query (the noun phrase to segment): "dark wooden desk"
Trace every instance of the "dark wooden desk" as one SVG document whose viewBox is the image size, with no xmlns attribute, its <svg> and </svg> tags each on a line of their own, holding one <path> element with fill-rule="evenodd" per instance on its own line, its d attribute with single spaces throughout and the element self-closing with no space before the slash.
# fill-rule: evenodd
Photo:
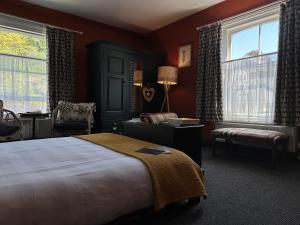
<svg viewBox="0 0 300 225">
<path fill-rule="evenodd" d="M 154 143 L 174 148 L 179 150 L 185 153 L 189 156 L 200 166 L 202 161 L 202 129 L 205 125 L 180 126 L 175 126 L 167 124 L 149 124 L 141 122 L 136 122 L 124 121 L 123 124 L 123 134 L 130 137 L 143 140 Z"/>
<path fill-rule="evenodd" d="M 182 126 L 174 127 L 174 148 L 175 148 L 182 151 L 192 158 L 200 167 L 202 164 L 202 129 L 205 125 L 194 125 L 192 126 Z"/>
<path fill-rule="evenodd" d="M 35 129 L 36 119 L 39 118 L 45 118 L 50 116 L 50 113 L 19 113 L 20 117 L 27 118 L 32 118 L 32 138 L 34 139 L 36 138 Z"/>
</svg>

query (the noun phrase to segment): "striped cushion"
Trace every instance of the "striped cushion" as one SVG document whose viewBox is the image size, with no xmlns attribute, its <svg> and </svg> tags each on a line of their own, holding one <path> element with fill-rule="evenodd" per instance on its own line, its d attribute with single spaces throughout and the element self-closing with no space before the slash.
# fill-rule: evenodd
<svg viewBox="0 0 300 225">
<path fill-rule="evenodd" d="M 150 113 L 141 113 L 140 116 L 140 120 L 145 123 L 151 124 L 150 117 Z"/>
<path fill-rule="evenodd" d="M 288 135 L 284 133 L 275 131 L 268 130 L 264 130 L 248 128 L 219 128 L 221 129 L 216 129 L 212 131 L 212 134 L 214 138 L 224 138 L 231 141 L 236 141 L 251 142 L 259 144 L 277 144 L 287 140 L 288 139 Z"/>
<path fill-rule="evenodd" d="M 168 119 L 173 118 L 178 118 L 178 117 L 176 113 L 156 113 L 154 114 L 150 114 L 149 117 L 152 124 L 159 124 L 167 121 Z"/>
</svg>

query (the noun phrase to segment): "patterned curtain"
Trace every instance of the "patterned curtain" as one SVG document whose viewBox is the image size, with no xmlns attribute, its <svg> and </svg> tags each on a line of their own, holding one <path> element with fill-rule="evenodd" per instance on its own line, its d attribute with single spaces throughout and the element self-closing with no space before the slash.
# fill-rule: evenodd
<svg viewBox="0 0 300 225">
<path fill-rule="evenodd" d="M 132 113 L 136 113 L 137 111 L 137 97 L 136 88 L 133 83 L 134 83 L 134 71 L 135 71 L 137 67 L 137 63 L 134 61 L 130 61 L 130 65 L 129 84 L 129 112 Z"/>
<path fill-rule="evenodd" d="M 51 111 L 56 107 L 59 100 L 62 100 L 72 102 L 75 100 L 75 83 L 74 60 L 74 33 L 59 29 L 47 27 L 48 56 L 48 70 L 49 76 L 48 80 L 49 90 L 49 102 Z"/>
<path fill-rule="evenodd" d="M 202 28 L 199 33 L 198 65 L 196 89 L 196 115 L 204 122 L 210 121 L 215 122 L 219 121 L 223 119 L 222 104 L 222 92 L 221 69 L 221 54 L 220 50 L 221 40 L 221 23 L 217 23 L 207 27 Z"/>
<path fill-rule="evenodd" d="M 277 79 L 275 109 L 275 117 L 274 122 L 277 124 L 290 125 L 294 126 L 300 122 L 300 1 L 296 0 L 291 0 L 281 6 L 280 28 L 278 56 Z"/>
</svg>

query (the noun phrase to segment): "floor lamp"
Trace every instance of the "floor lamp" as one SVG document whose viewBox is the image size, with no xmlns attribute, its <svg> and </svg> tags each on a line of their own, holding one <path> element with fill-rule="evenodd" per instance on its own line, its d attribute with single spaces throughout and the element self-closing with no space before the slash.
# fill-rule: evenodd
<svg viewBox="0 0 300 225">
<path fill-rule="evenodd" d="M 138 103 L 137 111 L 140 112 L 142 112 L 142 94 L 143 78 L 143 71 L 141 70 L 135 70 L 134 73 L 133 81 L 133 85 L 137 87 L 138 89 L 139 87 L 139 94 L 137 103 Z"/>
<path fill-rule="evenodd" d="M 158 68 L 158 78 L 157 82 L 164 85 L 164 90 L 165 94 L 163 102 L 161 108 L 161 113 L 166 106 L 167 112 L 170 112 L 169 99 L 168 92 L 170 88 L 171 85 L 176 85 L 177 83 L 178 74 L 178 70 L 176 67 L 168 66 L 162 66 Z"/>
</svg>

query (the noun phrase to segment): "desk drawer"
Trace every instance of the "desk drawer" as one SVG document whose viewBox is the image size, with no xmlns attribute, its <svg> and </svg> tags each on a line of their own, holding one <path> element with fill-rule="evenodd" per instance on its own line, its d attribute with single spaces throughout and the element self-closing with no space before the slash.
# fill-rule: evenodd
<svg viewBox="0 0 300 225">
<path fill-rule="evenodd" d="M 106 121 L 102 121 L 101 131 L 104 132 L 121 132 L 123 127 L 122 122 L 124 121 L 120 120 L 104 120 Z"/>
</svg>

